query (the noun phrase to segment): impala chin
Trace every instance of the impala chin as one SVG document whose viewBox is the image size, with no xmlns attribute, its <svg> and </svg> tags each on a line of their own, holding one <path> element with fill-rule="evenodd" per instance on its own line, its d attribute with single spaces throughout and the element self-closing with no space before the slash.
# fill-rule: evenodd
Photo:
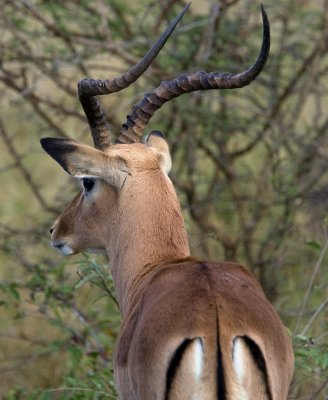
<svg viewBox="0 0 328 400">
<path fill-rule="evenodd" d="M 74 250 L 67 245 L 65 244 L 60 251 L 63 255 L 72 255 L 77 253 L 78 252 Z"/>
<path fill-rule="evenodd" d="M 77 253 L 77 251 L 72 249 L 70 246 L 65 243 L 51 242 L 51 246 L 57 250 L 64 255 L 72 255 Z"/>
</svg>

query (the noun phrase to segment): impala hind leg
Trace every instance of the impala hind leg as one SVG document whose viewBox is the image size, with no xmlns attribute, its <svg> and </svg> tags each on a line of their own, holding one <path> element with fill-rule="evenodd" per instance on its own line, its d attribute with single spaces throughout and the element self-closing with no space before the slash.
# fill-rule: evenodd
<svg viewBox="0 0 328 400">
<path fill-rule="evenodd" d="M 233 367 L 235 374 L 234 384 L 232 386 L 232 392 L 228 400 L 273 400 L 269 386 L 266 365 L 262 352 L 256 343 L 246 336 L 235 338 L 233 342 L 233 349 L 232 353 Z"/>
<path fill-rule="evenodd" d="M 201 338 L 195 338 L 191 339 L 186 339 L 177 349 L 171 361 L 167 374 L 166 395 L 164 400 L 213 400 L 213 393 L 211 389 L 211 385 L 203 378 L 206 374 L 205 369 L 207 369 L 203 341 Z"/>
</svg>

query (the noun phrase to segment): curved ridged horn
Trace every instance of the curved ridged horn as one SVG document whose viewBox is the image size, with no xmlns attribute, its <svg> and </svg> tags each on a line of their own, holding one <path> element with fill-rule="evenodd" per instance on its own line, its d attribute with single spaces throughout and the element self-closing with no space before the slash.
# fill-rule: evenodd
<svg viewBox="0 0 328 400">
<path fill-rule="evenodd" d="M 145 72 L 166 42 L 185 13 L 191 4 L 189 2 L 178 15 L 169 25 L 165 32 L 159 38 L 151 48 L 141 60 L 127 72 L 119 77 L 109 80 L 98 80 L 86 78 L 78 82 L 78 96 L 87 118 L 89 124 L 95 147 L 98 149 L 103 150 L 111 145 L 111 138 L 110 129 L 101 106 L 96 96 L 117 92 L 127 87 L 134 82 Z"/>
<path fill-rule="evenodd" d="M 262 3 L 261 8 L 263 24 L 263 36 L 261 50 L 256 62 L 244 72 L 236 74 L 213 72 L 209 73 L 203 72 L 198 72 L 187 75 L 182 75 L 174 80 L 164 81 L 157 88 L 150 92 L 145 94 L 143 99 L 138 103 L 132 107 L 132 112 L 127 116 L 127 120 L 122 126 L 117 143 L 132 143 L 140 140 L 145 128 L 153 114 L 166 102 L 185 93 L 199 90 L 220 89 L 231 89 L 244 87 L 252 82 L 260 73 L 264 67 L 268 57 L 270 48 L 270 27 L 268 18 Z"/>
</svg>

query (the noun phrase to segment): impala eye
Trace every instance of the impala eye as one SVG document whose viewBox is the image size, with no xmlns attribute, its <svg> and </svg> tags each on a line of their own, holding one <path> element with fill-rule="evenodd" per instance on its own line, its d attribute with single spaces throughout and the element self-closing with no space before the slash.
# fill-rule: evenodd
<svg viewBox="0 0 328 400">
<path fill-rule="evenodd" d="M 94 180 L 86 178 L 84 178 L 82 179 L 84 190 L 87 192 L 91 191 L 93 187 L 95 182 L 94 181 Z"/>
</svg>

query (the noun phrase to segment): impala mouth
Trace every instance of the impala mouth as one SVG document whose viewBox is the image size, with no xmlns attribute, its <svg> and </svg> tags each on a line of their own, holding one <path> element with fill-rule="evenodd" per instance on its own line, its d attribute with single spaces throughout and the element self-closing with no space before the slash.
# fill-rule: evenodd
<svg viewBox="0 0 328 400">
<path fill-rule="evenodd" d="M 76 253 L 76 251 L 75 251 L 64 242 L 51 241 L 51 246 L 57 250 L 64 255 L 72 255 Z"/>
</svg>

